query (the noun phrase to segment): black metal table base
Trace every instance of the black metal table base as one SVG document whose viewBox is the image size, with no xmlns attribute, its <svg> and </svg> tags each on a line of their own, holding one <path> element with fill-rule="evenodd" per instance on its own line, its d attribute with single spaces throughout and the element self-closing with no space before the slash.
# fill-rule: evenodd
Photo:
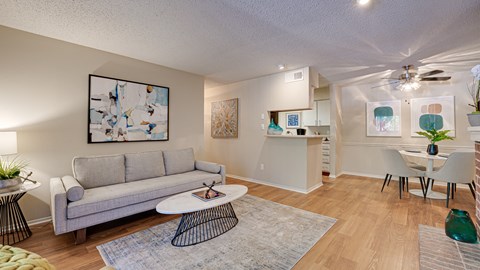
<svg viewBox="0 0 480 270">
<path fill-rule="evenodd" d="M 174 246 L 181 247 L 195 245 L 212 239 L 226 232 L 235 227 L 238 221 L 231 203 L 226 204 L 203 210 L 190 213 L 183 214 L 174 237 L 170 243 Z"/>
<path fill-rule="evenodd" d="M 31 236 L 32 233 L 29 227 L 18 203 L 18 200 L 26 193 L 20 193 L 6 196 L 0 198 L 0 234 L 2 238 L 2 245 L 9 245 L 14 244 L 23 240 Z"/>
</svg>

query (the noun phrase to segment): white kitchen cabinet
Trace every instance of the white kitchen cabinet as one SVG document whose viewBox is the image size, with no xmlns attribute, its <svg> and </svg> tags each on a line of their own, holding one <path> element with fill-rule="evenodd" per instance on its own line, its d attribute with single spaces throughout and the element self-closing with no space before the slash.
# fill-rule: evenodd
<svg viewBox="0 0 480 270">
<path fill-rule="evenodd" d="M 330 124 L 330 100 L 316 100 L 315 102 L 314 100 L 314 105 L 312 110 L 306 110 L 302 112 L 303 126 L 329 126 Z"/>
</svg>

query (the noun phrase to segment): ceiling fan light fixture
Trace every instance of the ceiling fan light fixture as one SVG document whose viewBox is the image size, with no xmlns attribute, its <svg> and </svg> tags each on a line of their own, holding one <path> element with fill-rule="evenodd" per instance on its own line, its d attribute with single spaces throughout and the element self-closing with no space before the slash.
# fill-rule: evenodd
<svg viewBox="0 0 480 270">
<path fill-rule="evenodd" d="M 420 84 L 418 82 L 414 81 L 408 81 L 402 84 L 397 87 L 400 91 L 405 92 L 410 92 L 416 90 L 420 88 Z"/>
<path fill-rule="evenodd" d="M 356 0 L 357 4 L 361 6 L 363 6 L 367 5 L 370 1 L 371 0 Z"/>
</svg>

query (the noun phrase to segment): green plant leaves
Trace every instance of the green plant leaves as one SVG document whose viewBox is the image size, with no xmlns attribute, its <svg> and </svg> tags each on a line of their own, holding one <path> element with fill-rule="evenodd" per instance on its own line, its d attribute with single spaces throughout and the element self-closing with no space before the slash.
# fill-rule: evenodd
<svg viewBox="0 0 480 270">
<path fill-rule="evenodd" d="M 0 158 L 0 180 L 4 180 L 13 179 L 19 176 L 22 171 L 27 167 L 28 163 L 25 161 L 19 160 L 17 156 L 11 160 L 11 161 L 5 158 Z"/>
<path fill-rule="evenodd" d="M 438 131 L 434 128 L 428 130 L 420 132 L 415 132 L 418 134 L 427 138 L 431 143 L 431 144 L 435 144 L 437 142 L 444 140 L 453 140 L 453 137 L 447 135 L 447 133 L 451 131 L 452 130 L 442 130 Z"/>
</svg>

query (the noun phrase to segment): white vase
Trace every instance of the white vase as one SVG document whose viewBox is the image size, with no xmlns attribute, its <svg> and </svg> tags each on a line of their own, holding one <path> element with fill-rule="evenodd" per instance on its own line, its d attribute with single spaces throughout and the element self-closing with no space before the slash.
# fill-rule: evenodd
<svg viewBox="0 0 480 270">
<path fill-rule="evenodd" d="M 471 126 L 480 126 L 480 114 L 467 114 L 468 120 Z"/>
<path fill-rule="evenodd" d="M 22 180 L 20 177 L 16 177 L 18 178 L 4 180 L 0 180 L 0 193 L 5 193 L 15 191 L 21 188 L 22 184 Z"/>
</svg>

